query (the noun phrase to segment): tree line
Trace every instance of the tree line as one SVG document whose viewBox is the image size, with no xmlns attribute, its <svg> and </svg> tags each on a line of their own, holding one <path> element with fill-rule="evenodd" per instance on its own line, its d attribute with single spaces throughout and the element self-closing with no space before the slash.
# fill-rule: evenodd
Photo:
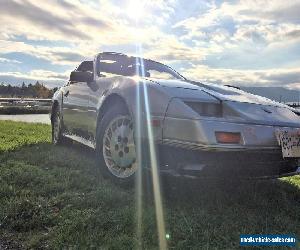
<svg viewBox="0 0 300 250">
<path fill-rule="evenodd" d="M 0 83 L 0 97 L 25 98 L 23 97 L 34 98 L 51 98 L 56 90 L 58 89 L 56 88 L 50 89 L 48 88 L 43 84 L 38 81 L 37 80 L 35 84 L 31 84 L 31 83 L 27 85 L 23 82 L 20 86 L 13 86 L 9 84 Z"/>
</svg>

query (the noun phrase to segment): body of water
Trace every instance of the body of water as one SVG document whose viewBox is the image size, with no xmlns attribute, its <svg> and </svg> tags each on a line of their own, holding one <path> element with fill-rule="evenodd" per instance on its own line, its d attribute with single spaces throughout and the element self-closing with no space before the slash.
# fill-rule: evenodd
<svg viewBox="0 0 300 250">
<path fill-rule="evenodd" d="M 8 120 L 25 122 L 34 123 L 38 123 L 51 124 L 49 114 L 21 114 L 19 115 L 0 115 L 0 120 Z"/>
</svg>

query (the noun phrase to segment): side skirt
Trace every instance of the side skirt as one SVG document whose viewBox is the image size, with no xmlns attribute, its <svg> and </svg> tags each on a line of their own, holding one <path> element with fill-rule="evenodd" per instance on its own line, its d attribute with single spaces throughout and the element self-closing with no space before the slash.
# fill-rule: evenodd
<svg viewBox="0 0 300 250">
<path fill-rule="evenodd" d="M 72 140 L 78 142 L 87 146 L 93 149 L 97 148 L 96 147 L 95 143 L 92 142 L 79 136 L 75 135 L 65 134 L 64 132 L 63 136 Z"/>
</svg>

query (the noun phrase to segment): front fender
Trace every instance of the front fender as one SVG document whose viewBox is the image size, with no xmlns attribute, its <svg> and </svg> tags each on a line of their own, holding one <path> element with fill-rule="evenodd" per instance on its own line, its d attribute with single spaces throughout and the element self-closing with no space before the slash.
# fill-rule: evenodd
<svg viewBox="0 0 300 250">
<path fill-rule="evenodd" d="M 105 99 L 112 95 L 117 95 L 122 98 L 125 102 L 130 113 L 134 120 L 141 124 L 141 131 L 142 137 L 148 137 L 147 122 L 147 118 L 150 119 L 151 125 L 153 119 L 157 121 L 155 126 L 152 127 L 153 136 L 155 140 L 160 141 L 162 138 L 162 133 L 163 121 L 170 101 L 172 97 L 166 92 L 164 90 L 161 86 L 151 83 L 146 80 L 136 80 L 132 78 L 127 78 L 120 80 L 116 81 L 110 86 L 112 86 L 107 92 L 104 99 L 103 96 L 99 98 L 98 109 L 98 113 Z"/>
</svg>

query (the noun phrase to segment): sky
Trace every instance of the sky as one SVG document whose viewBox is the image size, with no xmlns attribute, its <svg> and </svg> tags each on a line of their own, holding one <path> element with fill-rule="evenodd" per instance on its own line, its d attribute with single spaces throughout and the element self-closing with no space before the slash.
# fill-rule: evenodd
<svg viewBox="0 0 300 250">
<path fill-rule="evenodd" d="M 39 80 L 49 87 L 62 86 L 67 80 L 71 71 L 83 60 L 92 59 L 98 53 L 104 51 L 112 51 L 135 55 L 140 46 L 143 57 L 166 63 L 188 78 L 203 82 L 244 86 L 276 86 L 300 90 L 300 0 L 283 0 L 263 1 L 259 0 L 223 1 L 154 0 L 150 1 L 124 0 L 0 0 L 0 82 L 13 84 L 32 83 Z"/>
</svg>

